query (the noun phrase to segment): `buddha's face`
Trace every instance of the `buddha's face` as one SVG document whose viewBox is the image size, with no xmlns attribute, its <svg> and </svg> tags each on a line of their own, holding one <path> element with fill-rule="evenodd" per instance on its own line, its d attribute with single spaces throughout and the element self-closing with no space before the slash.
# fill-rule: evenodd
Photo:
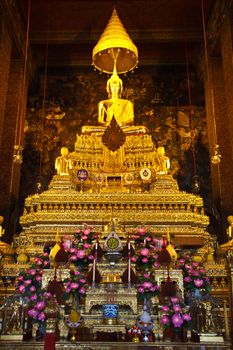
<svg viewBox="0 0 233 350">
<path fill-rule="evenodd" d="M 118 81 L 115 81 L 111 83 L 110 86 L 110 90 L 111 94 L 116 95 L 118 95 L 120 92 L 120 85 Z"/>
<path fill-rule="evenodd" d="M 122 88 L 123 88 L 122 81 L 117 74 L 113 74 L 110 79 L 108 79 L 107 85 L 107 89 L 108 95 L 109 93 L 111 97 L 116 97 L 121 94 Z"/>
</svg>

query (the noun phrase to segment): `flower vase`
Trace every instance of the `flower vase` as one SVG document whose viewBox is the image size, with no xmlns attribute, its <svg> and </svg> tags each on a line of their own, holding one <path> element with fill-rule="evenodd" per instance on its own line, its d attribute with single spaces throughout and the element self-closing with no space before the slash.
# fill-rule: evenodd
<svg viewBox="0 0 233 350">
<path fill-rule="evenodd" d="M 39 340 L 44 338 L 46 331 L 46 327 L 45 323 L 39 323 L 38 328 L 36 334 L 36 339 Z"/>
<path fill-rule="evenodd" d="M 180 339 L 180 335 L 179 332 L 180 334 L 179 330 L 180 332 L 179 328 L 178 330 L 174 330 L 173 335 L 172 341 L 173 340 L 174 342 L 178 342 L 182 339 Z"/>
<path fill-rule="evenodd" d="M 69 328 L 71 335 L 71 341 L 74 342 L 76 341 L 76 335 L 77 329 L 81 323 L 82 321 L 80 315 L 78 311 L 78 301 L 73 294 L 72 308 L 70 313 L 66 318 L 66 323 L 68 328 Z"/>
<path fill-rule="evenodd" d="M 163 340 L 166 341 L 172 341 L 174 337 L 174 331 L 170 326 L 169 328 L 165 328 L 163 332 Z"/>
</svg>

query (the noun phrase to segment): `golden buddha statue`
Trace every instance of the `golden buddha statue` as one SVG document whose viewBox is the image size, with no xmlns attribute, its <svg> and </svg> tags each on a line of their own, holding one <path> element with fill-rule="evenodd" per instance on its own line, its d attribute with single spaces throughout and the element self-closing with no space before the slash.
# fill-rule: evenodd
<svg viewBox="0 0 233 350">
<path fill-rule="evenodd" d="M 134 119 L 134 111 L 132 102 L 128 100 L 121 99 L 121 94 L 123 89 L 123 85 L 122 81 L 119 77 L 115 71 L 107 82 L 106 91 L 107 89 L 109 99 L 105 100 L 99 102 L 98 107 L 98 121 L 100 124 L 107 125 L 109 124 L 114 114 L 114 116 L 117 122 L 121 127 L 125 125 L 132 124 Z"/>
<path fill-rule="evenodd" d="M 231 249 L 233 246 L 233 238 L 232 234 L 233 224 L 233 216 L 231 215 L 227 217 L 227 221 L 229 225 L 226 231 L 228 237 L 228 241 L 222 244 L 218 247 L 218 253 L 224 253 Z"/>
<path fill-rule="evenodd" d="M 110 123 L 113 116 L 114 116 L 117 123 L 122 129 L 126 134 L 145 134 L 147 130 L 145 126 L 137 126 L 133 125 L 134 117 L 134 109 L 133 104 L 130 100 L 122 99 L 121 95 L 123 88 L 123 83 L 116 71 L 115 66 L 112 76 L 108 79 L 106 88 L 109 98 L 98 103 L 98 126 L 82 126 L 82 133 L 87 134 L 96 133 L 100 132 L 103 133 L 106 128 Z"/>
<path fill-rule="evenodd" d="M 55 169 L 57 170 L 57 174 L 62 176 L 65 175 L 69 175 L 69 170 L 72 169 L 72 165 L 71 161 L 68 156 L 69 152 L 67 148 L 66 147 L 62 147 L 61 150 L 61 156 L 57 157 L 55 161 Z"/>
<path fill-rule="evenodd" d="M 165 148 L 161 146 L 160 145 L 157 149 L 155 163 L 156 161 L 156 164 L 155 169 L 158 174 L 162 175 L 167 174 L 169 169 L 170 169 L 170 159 L 165 154 Z"/>
</svg>

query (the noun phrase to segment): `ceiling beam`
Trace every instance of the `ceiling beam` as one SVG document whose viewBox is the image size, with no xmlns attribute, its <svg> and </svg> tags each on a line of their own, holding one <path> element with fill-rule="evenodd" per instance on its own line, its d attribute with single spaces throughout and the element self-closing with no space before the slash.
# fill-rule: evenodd
<svg viewBox="0 0 233 350">
<path fill-rule="evenodd" d="M 200 42 L 203 36 L 202 32 L 196 30 L 198 29 L 179 30 L 170 28 L 164 29 L 156 29 L 150 30 L 146 29 L 142 30 L 129 30 L 127 31 L 129 35 L 136 44 L 139 43 L 162 42 L 166 43 L 171 42 Z M 75 44 L 73 43 L 82 44 L 89 43 L 95 44 L 99 39 L 103 31 L 88 31 L 83 32 L 73 31 L 35 31 L 30 33 L 30 42 L 35 45 L 38 44 L 43 44 L 47 42 L 51 44 Z"/>
</svg>

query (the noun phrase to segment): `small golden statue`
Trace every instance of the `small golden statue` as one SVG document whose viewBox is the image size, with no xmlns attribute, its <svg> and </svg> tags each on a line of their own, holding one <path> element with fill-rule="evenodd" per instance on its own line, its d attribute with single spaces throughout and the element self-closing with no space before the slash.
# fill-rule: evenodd
<svg viewBox="0 0 233 350">
<path fill-rule="evenodd" d="M 233 216 L 229 216 L 228 215 L 227 220 L 229 224 L 227 231 L 228 241 L 232 241 L 232 237 L 233 239 L 232 234 L 233 220 Z"/>
<path fill-rule="evenodd" d="M 69 153 L 68 148 L 64 147 L 62 147 L 61 150 L 61 156 L 57 157 L 55 161 L 55 169 L 57 170 L 57 174 L 62 176 L 65 175 L 69 175 L 69 170 L 72 169 L 72 163 L 68 156 Z"/>
<path fill-rule="evenodd" d="M 214 332 L 215 328 L 214 319 L 213 320 L 212 310 L 212 306 L 211 302 L 207 302 L 209 301 L 203 303 L 203 304 L 205 311 L 205 316 L 204 331 L 209 333 Z"/>
<path fill-rule="evenodd" d="M 227 217 L 227 221 L 229 225 L 226 231 L 228 237 L 228 241 L 222 244 L 218 247 L 218 253 L 225 253 L 233 247 L 233 239 L 232 235 L 233 221 L 233 216 L 231 215 Z"/>
<path fill-rule="evenodd" d="M 20 300 L 15 300 L 9 309 L 10 313 L 9 318 L 6 322 L 5 326 L 5 330 L 7 334 L 18 334 L 22 333 L 22 320 L 23 306 Z"/>
<path fill-rule="evenodd" d="M 160 175 L 166 174 L 168 173 L 168 169 L 170 169 L 170 163 L 169 156 L 168 158 L 165 154 L 165 148 L 161 146 L 157 148 L 156 161 L 156 173 L 158 173 Z"/>
<path fill-rule="evenodd" d="M 5 231 L 2 226 L 4 221 L 4 217 L 2 216 L 0 216 L 0 238 L 3 236 Z"/>
</svg>

